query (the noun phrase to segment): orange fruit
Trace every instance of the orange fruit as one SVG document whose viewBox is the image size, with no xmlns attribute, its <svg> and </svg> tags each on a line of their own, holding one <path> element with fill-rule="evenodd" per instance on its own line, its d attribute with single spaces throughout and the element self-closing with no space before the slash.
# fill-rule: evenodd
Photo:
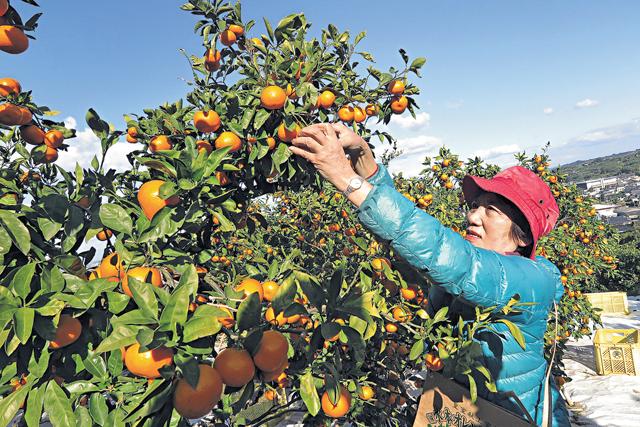
<svg viewBox="0 0 640 427">
<path fill-rule="evenodd" d="M 385 264 L 390 268 L 391 268 L 391 264 L 389 260 L 385 258 L 376 258 L 371 261 L 372 268 L 376 271 L 383 271 L 384 269 L 384 264 Z"/>
<path fill-rule="evenodd" d="M 27 50 L 29 44 L 29 40 L 21 29 L 11 25 L 0 25 L 0 50 L 12 54 L 20 54 Z"/>
<path fill-rule="evenodd" d="M 34 145 L 39 145 L 43 143 L 45 138 L 45 133 L 42 129 L 35 125 L 24 125 L 20 127 L 20 133 L 23 140 L 28 143 Z"/>
<path fill-rule="evenodd" d="M 233 348 L 229 347 L 219 353 L 214 362 L 214 367 L 218 372 L 226 385 L 234 387 L 242 387 L 252 380 L 255 374 L 255 366 L 249 353 L 243 349 Z"/>
<path fill-rule="evenodd" d="M 111 281 L 119 281 L 124 272 L 121 260 L 117 252 L 113 252 L 105 257 L 101 262 L 96 270 L 100 278 L 107 278 Z"/>
<path fill-rule="evenodd" d="M 33 117 L 31 111 L 27 108 L 8 103 L 0 105 L 0 123 L 8 126 L 21 125 L 27 124 L 31 121 Z"/>
<path fill-rule="evenodd" d="M 365 112 L 362 108 L 358 107 L 355 107 L 354 110 L 354 120 L 356 123 L 360 123 L 364 121 L 365 120 L 367 116 Z"/>
<path fill-rule="evenodd" d="M 374 389 L 371 387 L 366 385 L 361 387 L 361 391 L 359 393 L 359 397 L 363 400 L 367 401 L 374 397 L 375 393 Z"/>
<path fill-rule="evenodd" d="M 288 366 L 288 360 L 285 360 L 276 370 L 272 371 L 263 371 L 262 374 L 263 381 L 266 382 L 276 381 L 284 375 L 284 377 L 286 377 L 285 370 Z"/>
<path fill-rule="evenodd" d="M 284 105 L 287 98 L 286 92 L 281 88 L 275 85 L 271 85 L 264 88 L 261 93 L 261 105 L 265 108 L 270 110 L 281 109 Z"/>
<path fill-rule="evenodd" d="M 71 344 L 78 339 L 82 331 L 82 326 L 79 320 L 67 314 L 61 314 L 56 331 L 54 340 L 50 341 L 49 347 L 53 349 L 58 349 Z"/>
<path fill-rule="evenodd" d="M 220 316 L 216 318 L 221 324 L 223 326 L 226 328 L 231 328 L 235 325 L 235 321 L 232 312 L 226 307 L 217 307 L 224 311 L 228 315 L 224 316 Z"/>
<path fill-rule="evenodd" d="M 335 100 L 335 95 L 332 91 L 328 90 L 324 90 L 320 95 L 317 102 L 319 106 L 323 108 L 328 109 L 332 106 Z"/>
<path fill-rule="evenodd" d="M 404 308 L 400 306 L 397 306 L 393 308 L 392 313 L 394 319 L 399 322 L 406 322 L 410 320 L 411 319 L 411 315 Z"/>
<path fill-rule="evenodd" d="M 164 135 L 158 135 L 151 139 L 149 146 L 150 151 L 155 152 L 163 150 L 172 150 L 172 145 L 168 137 Z"/>
<path fill-rule="evenodd" d="M 397 325 L 392 323 L 389 323 L 385 325 L 385 330 L 390 333 L 395 333 L 398 331 L 398 327 Z"/>
<path fill-rule="evenodd" d="M 138 132 L 137 128 L 132 126 L 127 129 L 127 134 L 132 137 L 135 138 L 138 136 Z"/>
<path fill-rule="evenodd" d="M 235 24 L 230 24 L 227 29 L 232 32 L 237 36 L 240 36 L 244 34 L 244 29 L 242 26 Z"/>
<path fill-rule="evenodd" d="M 0 78 L 0 96 L 8 96 L 9 94 L 13 94 L 18 95 L 21 91 L 21 87 L 20 83 L 16 80 L 12 78 L 7 77 L 5 78 Z"/>
<path fill-rule="evenodd" d="M 229 184 L 229 179 L 225 172 L 221 171 L 216 171 L 215 174 L 216 177 L 220 183 L 221 186 L 225 186 Z"/>
<path fill-rule="evenodd" d="M 401 297 L 407 300 L 412 300 L 416 298 L 418 294 L 418 288 L 414 285 L 409 285 L 405 288 L 401 289 Z"/>
<path fill-rule="evenodd" d="M 230 152 L 235 152 L 241 149 L 242 145 L 241 139 L 234 133 L 229 131 L 225 131 L 218 136 L 215 141 L 215 145 L 216 149 L 220 149 L 229 146 L 231 147 Z"/>
<path fill-rule="evenodd" d="M 287 84 L 287 87 L 285 93 L 289 99 L 294 100 L 298 98 L 295 89 L 291 84 Z"/>
<path fill-rule="evenodd" d="M 405 89 L 405 85 L 403 81 L 399 80 L 393 80 L 387 85 L 387 89 L 390 94 L 395 95 L 402 95 Z"/>
<path fill-rule="evenodd" d="M 264 398 L 271 401 L 275 399 L 275 391 L 272 389 L 267 389 L 264 394 Z"/>
<path fill-rule="evenodd" d="M 221 54 L 219 50 L 213 49 L 208 49 L 205 54 L 204 58 L 204 62 L 205 68 L 209 72 L 218 70 L 220 68 Z"/>
<path fill-rule="evenodd" d="M 125 138 L 128 143 L 137 143 L 138 141 L 139 140 L 135 137 L 130 136 L 132 135 L 127 134 Z"/>
<path fill-rule="evenodd" d="M 270 136 L 266 138 L 267 145 L 268 143 L 269 150 L 273 150 L 274 149 L 276 145 L 276 139 Z"/>
<path fill-rule="evenodd" d="M 273 281 L 266 281 L 262 284 L 264 295 L 264 299 L 270 302 L 271 302 L 277 293 L 279 289 L 280 285 Z"/>
<path fill-rule="evenodd" d="M 277 317 L 273 308 L 273 307 L 269 306 L 265 312 L 265 320 L 271 324 L 273 325 L 282 326 L 286 324 L 287 324 L 287 318 L 284 317 L 284 313 L 282 312 L 278 313 Z"/>
<path fill-rule="evenodd" d="M 244 291 L 245 297 L 246 297 L 253 293 L 258 293 L 259 299 L 261 302 L 264 297 L 264 291 L 262 285 L 258 280 L 251 278 L 244 278 L 234 289 L 237 291 Z"/>
<path fill-rule="evenodd" d="M 156 268 L 152 267 L 134 267 L 125 272 L 127 273 L 123 275 L 121 282 L 122 288 L 124 293 L 130 297 L 133 297 L 132 293 L 128 284 L 128 278 L 132 277 L 142 282 L 149 283 L 157 287 L 162 287 L 163 283 L 162 278 L 160 271 Z"/>
<path fill-rule="evenodd" d="M 291 142 L 295 138 L 299 136 L 301 131 L 301 127 L 296 123 L 293 130 L 287 129 L 283 121 L 278 128 L 277 134 L 279 139 L 284 142 Z"/>
<path fill-rule="evenodd" d="M 198 365 L 199 371 L 199 376 L 197 385 L 194 389 L 184 377 L 178 381 L 173 396 L 173 405 L 177 412 L 182 416 L 190 419 L 199 418 L 210 412 L 220 399 L 223 391 L 223 383 L 220 375 L 217 370 L 210 366 L 205 364 Z"/>
<path fill-rule="evenodd" d="M 146 217 L 151 220 L 156 213 L 166 206 L 176 206 L 180 201 L 179 197 L 174 195 L 167 199 L 162 199 L 159 194 L 160 188 L 165 182 L 161 180 L 152 180 L 144 183 L 138 191 L 137 199 Z"/>
<path fill-rule="evenodd" d="M 433 353 L 428 353 L 425 358 L 425 360 L 427 368 L 433 371 L 439 371 L 443 369 L 444 365 L 442 361 L 438 356 Z"/>
<path fill-rule="evenodd" d="M 368 116 L 372 116 L 377 114 L 379 110 L 379 106 L 373 104 L 369 104 L 365 107 L 365 111 Z"/>
<path fill-rule="evenodd" d="M 64 137 L 61 131 L 57 130 L 51 130 L 46 132 L 44 140 L 45 145 L 52 148 L 58 148 L 64 142 Z"/>
<path fill-rule="evenodd" d="M 194 125 L 199 132 L 208 133 L 214 132 L 218 130 L 221 124 L 221 120 L 217 112 L 211 110 L 207 112 L 201 111 L 197 111 L 194 115 L 193 119 Z"/>
<path fill-rule="evenodd" d="M 140 352 L 140 344 L 137 342 L 127 348 L 125 354 L 125 367 L 134 375 L 146 378 L 158 378 L 161 376 L 159 369 L 165 366 L 170 366 L 173 362 L 173 350 L 164 346 L 161 346 L 144 352 Z"/>
<path fill-rule="evenodd" d="M 288 342 L 284 335 L 277 331 L 269 330 L 264 332 L 253 357 L 253 361 L 256 367 L 262 371 L 272 372 L 278 369 L 287 360 Z"/>
<path fill-rule="evenodd" d="M 210 142 L 208 141 L 203 140 L 199 140 L 197 141 L 196 142 L 196 147 L 199 153 L 200 152 L 202 151 L 207 153 L 208 154 L 212 152 L 213 148 Z"/>
<path fill-rule="evenodd" d="M 398 96 L 394 97 L 391 103 L 391 109 L 395 114 L 399 114 L 403 113 L 406 109 L 408 105 L 408 99 L 403 95 L 398 97 Z"/>
<path fill-rule="evenodd" d="M 350 122 L 354 120 L 355 112 L 352 106 L 342 106 L 338 111 L 338 116 L 341 120 L 346 122 Z"/>
<path fill-rule="evenodd" d="M 102 229 L 104 230 L 99 231 L 96 236 L 98 240 L 103 241 L 105 241 L 110 238 L 113 234 L 111 230 L 107 229 Z"/>
<path fill-rule="evenodd" d="M 231 46 L 232 44 L 236 42 L 237 38 L 236 34 L 232 31 L 228 29 L 222 32 L 220 36 L 220 41 L 223 45 L 227 46 Z"/>
<path fill-rule="evenodd" d="M 339 418 L 343 416 L 349 412 L 351 405 L 351 395 L 348 391 L 343 385 L 339 387 L 340 392 L 338 398 L 338 400 L 335 405 L 331 401 L 328 392 L 324 392 L 321 399 L 321 404 L 323 411 L 328 417 L 335 418 Z"/>
</svg>

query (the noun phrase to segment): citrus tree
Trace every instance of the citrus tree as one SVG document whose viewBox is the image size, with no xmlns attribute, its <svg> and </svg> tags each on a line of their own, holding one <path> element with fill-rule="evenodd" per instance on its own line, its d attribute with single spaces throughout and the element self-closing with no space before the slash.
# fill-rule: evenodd
<svg viewBox="0 0 640 427">
<path fill-rule="evenodd" d="M 479 362 L 480 346 L 473 338 L 481 331 L 499 332 L 498 323 L 520 338 L 508 315 L 519 308 L 515 300 L 506 307 L 477 310 L 473 319 L 426 311 L 429 282 L 393 255 L 393 250 L 363 230 L 346 200 L 318 177 L 308 163 L 290 155 L 288 144 L 304 125 L 341 120 L 367 139 L 394 145 L 392 136 L 369 126 L 374 122 L 387 124 L 393 114 L 415 113 L 418 90 L 407 78 L 418 74 L 425 59 L 411 59 L 401 50 L 402 66 L 382 72 L 372 66 L 373 55 L 356 49 L 364 34 L 353 36 L 330 25 L 317 39 L 307 37 L 310 25 L 301 13 L 283 18 L 275 28 L 264 19 L 265 35 L 252 34 L 254 21 L 243 21 L 240 4 L 192 0 L 181 7 L 198 18 L 194 30 L 202 39 L 202 53 L 188 55 L 193 73 L 192 90 L 182 99 L 125 115 L 126 129 L 117 130 L 90 109 L 85 121 L 102 143 L 89 168 L 64 169 L 55 164 L 58 153 L 70 144 L 76 132 L 50 119 L 55 113 L 35 104 L 14 78 L 0 79 L 0 118 L 3 162 L 0 201 L 0 346 L 0 420 L 7 424 L 19 410 L 26 425 L 37 425 L 45 411 L 53 425 L 187 425 L 186 419 L 207 416 L 214 421 L 258 426 L 294 413 L 309 423 L 325 424 L 340 417 L 362 425 L 377 425 L 391 417 L 397 425 L 411 424 L 417 403 L 410 393 L 410 373 L 426 368 L 453 376 L 467 376 L 474 396 L 477 380 L 494 389 L 489 373 Z M 563 223 L 573 232 L 551 235 L 540 249 L 566 269 L 567 294 L 562 306 L 563 334 L 579 334 L 592 313 L 579 293 L 589 288 L 593 273 L 611 265 L 609 229 L 600 230 L 587 201 L 577 201 L 576 189 L 563 184 L 564 176 L 549 173 L 546 155 L 519 159 L 547 179 L 563 205 Z M 500 169 L 476 159 L 464 163 L 444 148 L 419 178 L 396 178 L 396 187 L 416 204 L 462 234 L 465 229 L 457 182 L 466 172 L 489 177 Z M 103 167 L 115 143 L 137 144 L 128 157 L 131 167 L 121 174 Z M 94 241 L 106 241 L 106 251 L 97 255 Z"/>
</svg>

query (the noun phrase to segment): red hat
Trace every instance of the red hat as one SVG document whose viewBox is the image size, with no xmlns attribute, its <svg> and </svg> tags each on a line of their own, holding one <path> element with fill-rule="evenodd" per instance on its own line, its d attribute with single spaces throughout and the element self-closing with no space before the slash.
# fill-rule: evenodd
<svg viewBox="0 0 640 427">
<path fill-rule="evenodd" d="M 468 175 L 463 178 L 462 188 L 466 201 L 472 201 L 483 191 L 495 193 L 507 199 L 519 209 L 529 224 L 533 241 L 533 245 L 530 258 L 535 259 L 537 241 L 552 230 L 559 216 L 559 209 L 548 185 L 535 173 L 521 166 L 514 166 L 506 169 L 497 174 L 492 179 L 487 179 Z"/>
</svg>

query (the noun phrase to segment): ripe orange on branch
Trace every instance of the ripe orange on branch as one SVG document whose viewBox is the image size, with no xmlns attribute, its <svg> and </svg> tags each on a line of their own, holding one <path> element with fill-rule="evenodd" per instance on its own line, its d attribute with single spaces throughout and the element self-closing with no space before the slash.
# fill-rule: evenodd
<svg viewBox="0 0 640 427">
<path fill-rule="evenodd" d="M 152 267 L 135 267 L 128 270 L 123 276 L 121 280 L 122 289 L 124 293 L 130 297 L 133 297 L 132 293 L 128 284 L 128 278 L 132 277 L 140 281 L 145 283 L 149 283 L 157 287 L 162 287 L 163 283 L 162 278 L 160 271 L 156 268 Z"/>
<path fill-rule="evenodd" d="M 345 122 L 349 122 L 353 121 L 355 116 L 355 112 L 352 106 L 342 106 L 338 111 L 338 116 L 341 120 Z"/>
<path fill-rule="evenodd" d="M 161 346 L 144 352 L 140 352 L 140 343 L 135 343 L 127 348 L 125 355 L 125 367 L 134 375 L 147 378 L 158 378 L 161 376 L 159 369 L 165 366 L 170 366 L 173 362 L 173 350 L 164 346 Z"/>
<path fill-rule="evenodd" d="M 221 120 L 217 112 L 211 110 L 207 112 L 201 111 L 197 111 L 194 115 L 193 119 L 194 125 L 199 132 L 207 133 L 216 132 L 219 128 L 221 124 Z"/>
<path fill-rule="evenodd" d="M 398 96 L 394 97 L 390 105 L 391 109 L 395 114 L 399 114 L 403 113 L 406 109 L 408 105 L 408 99 L 403 95 L 398 97 Z"/>
<path fill-rule="evenodd" d="M 223 31 L 220 35 L 220 41 L 223 45 L 228 46 L 230 46 L 237 41 L 237 35 L 232 31 L 228 29 Z"/>
<path fill-rule="evenodd" d="M 264 88 L 261 93 L 261 105 L 265 108 L 271 110 L 281 109 L 284 105 L 286 101 L 287 97 L 286 91 L 278 86 L 272 85 Z"/>
<path fill-rule="evenodd" d="M 10 94 L 18 95 L 22 91 L 20 83 L 16 80 L 12 78 L 7 77 L 0 79 L 0 96 L 7 96 Z"/>
<path fill-rule="evenodd" d="M 46 132 L 44 139 L 44 143 L 49 147 L 54 148 L 58 148 L 64 142 L 64 137 L 61 131 L 54 129 Z"/>
<path fill-rule="evenodd" d="M 169 138 L 165 135 L 158 135 L 151 139 L 149 146 L 150 151 L 155 152 L 165 150 L 171 150 L 173 146 Z"/>
<path fill-rule="evenodd" d="M 64 314 L 60 316 L 54 339 L 50 342 L 49 347 L 53 349 L 58 349 L 71 344 L 78 339 L 82 331 L 82 326 L 79 320 L 67 314 Z"/>
<path fill-rule="evenodd" d="M 387 89 L 390 94 L 395 95 L 401 95 L 403 94 L 405 89 L 405 85 L 403 81 L 401 80 L 393 80 L 387 85 Z"/>
<path fill-rule="evenodd" d="M 336 97 L 334 93 L 333 92 L 329 90 L 324 90 L 320 95 L 318 99 L 318 105 L 323 108 L 328 109 L 332 106 L 334 102 Z"/>
<path fill-rule="evenodd" d="M 221 54 L 219 50 L 213 49 L 208 49 L 204 57 L 204 63 L 206 71 L 215 71 L 219 69 L 221 65 Z"/>
<path fill-rule="evenodd" d="M 119 281 L 124 272 L 120 257 L 116 252 L 114 252 L 105 257 L 101 262 L 99 266 L 96 271 L 100 278 L 107 278 L 111 281 Z"/>
<path fill-rule="evenodd" d="M 343 386 L 338 387 L 340 391 L 339 393 L 338 400 L 335 405 L 332 403 L 327 391 L 324 392 L 321 399 L 321 404 L 323 411 L 328 417 L 335 418 L 339 418 L 347 414 L 351 407 L 351 395 L 347 389 Z"/>
<path fill-rule="evenodd" d="M 29 40 L 22 30 L 15 26 L 9 25 L 0 25 L 0 50 L 12 54 L 20 54 L 27 50 L 29 46 Z"/>
<path fill-rule="evenodd" d="M 112 231 L 108 229 L 103 229 L 98 232 L 96 236 L 98 240 L 103 241 L 105 241 L 113 235 Z"/>
<path fill-rule="evenodd" d="M 22 138 L 28 143 L 34 145 L 39 145 L 44 143 L 45 137 L 45 133 L 42 129 L 35 125 L 24 125 L 20 127 L 20 133 Z"/>
<path fill-rule="evenodd" d="M 291 142 L 295 138 L 299 136 L 302 129 L 298 124 L 295 124 L 293 130 L 287 129 L 285 123 L 281 123 L 278 128 L 277 134 L 279 139 L 284 142 Z"/>
<path fill-rule="evenodd" d="M 146 217 L 151 220 L 156 213 L 166 206 L 176 206 L 180 201 L 179 197 L 174 195 L 165 200 L 159 196 L 160 188 L 166 181 L 160 180 L 152 180 L 144 183 L 137 192 L 137 199 Z"/>
<path fill-rule="evenodd" d="M 255 376 L 255 366 L 249 353 L 243 349 L 233 348 L 229 347 L 219 353 L 214 362 L 214 368 L 217 370 L 225 384 L 234 387 L 241 387 L 247 384 Z"/>
<path fill-rule="evenodd" d="M 246 297 L 253 293 L 257 293 L 259 297 L 260 301 L 262 301 L 264 297 L 264 291 L 261 282 L 255 279 L 251 278 L 244 278 L 235 288 L 236 291 L 243 291 Z"/>
<path fill-rule="evenodd" d="M 239 151 L 242 147 L 242 141 L 235 133 L 228 131 L 224 131 L 216 138 L 215 143 L 215 148 L 220 149 L 226 147 L 231 147 L 230 152 L 235 152 Z"/>
<path fill-rule="evenodd" d="M 254 363 L 257 368 L 263 371 L 271 372 L 279 368 L 287 360 L 288 342 L 284 335 L 277 331 L 269 330 L 264 332 L 253 358 Z"/>
<path fill-rule="evenodd" d="M 205 415 L 211 411 L 221 398 L 223 387 L 222 379 L 217 370 L 208 365 L 198 364 L 199 374 L 198 382 L 195 388 L 190 385 L 187 380 L 183 378 L 178 381 L 173 396 L 173 403 L 174 407 L 179 414 L 186 418 L 199 418 Z"/>
</svg>

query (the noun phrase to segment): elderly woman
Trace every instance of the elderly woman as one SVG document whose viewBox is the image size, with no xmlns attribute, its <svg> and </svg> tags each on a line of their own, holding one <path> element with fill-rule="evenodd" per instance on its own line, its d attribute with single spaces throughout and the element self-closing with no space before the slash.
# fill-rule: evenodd
<svg viewBox="0 0 640 427">
<path fill-rule="evenodd" d="M 489 393 L 484 389 L 479 390 L 480 395 L 525 418 L 525 413 L 510 395 L 515 394 L 538 425 L 548 425 L 552 417 L 552 426 L 570 426 L 569 415 L 552 377 L 549 407 L 544 417 L 546 375 L 548 364 L 544 357 L 544 334 L 547 328 L 547 320 L 555 301 L 559 301 L 563 292 L 559 271 L 551 262 L 535 254 L 538 239 L 551 231 L 559 215 L 559 210 L 548 186 L 533 172 L 518 166 L 506 169 L 491 179 L 468 176 L 464 178 L 462 187 L 469 209 L 467 214 L 468 228 L 464 238 L 441 224 L 438 220 L 421 210 L 394 189 L 393 182 L 383 165 L 376 163 L 367 143 L 351 130 L 341 124 L 316 124 L 303 129 L 301 135 L 292 141 L 291 152 L 307 160 L 357 207 L 359 220 L 376 235 L 390 242 L 395 252 L 414 268 L 428 277 L 433 285 L 429 292 L 429 308 L 433 311 L 445 305 L 450 307 L 450 312 L 465 316 L 473 313 L 475 307 L 505 306 L 516 293 L 522 302 L 532 303 L 510 318 L 521 330 L 526 340 L 526 349 L 522 349 L 504 326 L 504 339 L 492 334 L 479 337 L 485 364 L 495 379 L 498 393 Z"/>
</svg>

